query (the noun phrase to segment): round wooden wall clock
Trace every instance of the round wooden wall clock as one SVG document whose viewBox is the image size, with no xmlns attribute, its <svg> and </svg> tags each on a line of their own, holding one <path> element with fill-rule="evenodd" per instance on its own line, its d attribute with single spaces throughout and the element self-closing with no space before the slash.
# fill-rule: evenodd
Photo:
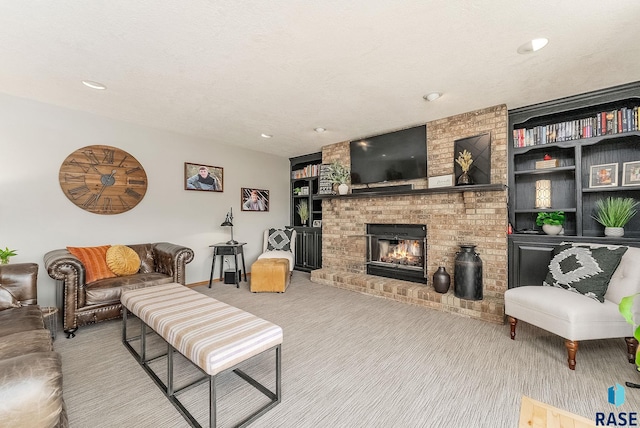
<svg viewBox="0 0 640 428">
<path fill-rule="evenodd" d="M 144 197 L 147 187 L 147 176 L 141 164 L 131 155 L 123 150 L 114 147 L 103 145 L 93 145 L 78 149 L 72 153 L 64 160 L 59 173 L 59 182 L 64 193 L 71 202 L 84 210 L 98 214 L 117 214 L 125 212 L 136 206 Z"/>
</svg>

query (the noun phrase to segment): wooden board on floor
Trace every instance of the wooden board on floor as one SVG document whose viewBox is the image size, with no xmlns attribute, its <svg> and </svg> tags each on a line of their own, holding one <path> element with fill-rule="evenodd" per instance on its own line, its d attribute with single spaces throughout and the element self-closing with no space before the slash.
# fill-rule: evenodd
<svg viewBox="0 0 640 428">
<path fill-rule="evenodd" d="M 526 396 L 522 396 L 519 423 L 518 428 L 588 428 L 595 427 L 595 422 L 588 419 L 554 407 L 544 403 L 537 401 Z"/>
</svg>

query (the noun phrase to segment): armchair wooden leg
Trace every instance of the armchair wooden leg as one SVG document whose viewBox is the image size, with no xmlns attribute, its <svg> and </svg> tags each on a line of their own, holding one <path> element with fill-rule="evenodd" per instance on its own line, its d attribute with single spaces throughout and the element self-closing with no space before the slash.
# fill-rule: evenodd
<svg viewBox="0 0 640 428">
<path fill-rule="evenodd" d="M 636 354 L 638 345 L 638 341 L 633 337 L 626 337 L 625 340 L 627 344 L 628 360 L 631 363 L 635 363 L 636 358 Z"/>
<path fill-rule="evenodd" d="M 510 331 L 510 336 L 512 340 L 515 340 L 516 327 L 517 323 L 517 319 L 510 316 L 509 315 Z"/>
<path fill-rule="evenodd" d="M 571 370 L 575 370 L 576 363 L 575 359 L 578 348 L 578 341 L 566 340 L 565 343 L 568 353 L 568 361 L 569 367 Z"/>
</svg>

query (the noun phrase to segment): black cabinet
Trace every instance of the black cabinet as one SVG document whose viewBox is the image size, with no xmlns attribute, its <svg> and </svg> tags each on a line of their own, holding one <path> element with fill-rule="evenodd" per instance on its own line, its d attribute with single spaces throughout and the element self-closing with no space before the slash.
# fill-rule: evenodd
<svg viewBox="0 0 640 428">
<path fill-rule="evenodd" d="M 640 200 L 640 186 L 631 179 L 630 168 L 636 162 L 640 169 L 640 122 L 638 116 L 640 101 L 640 81 L 629 84 L 534 105 L 509 111 L 509 220 L 514 232 L 509 238 L 509 287 L 538 284 L 544 279 L 552 247 L 562 241 L 599 242 L 614 244 L 637 241 L 640 237 L 640 215 L 635 216 L 626 226 L 624 238 L 603 238 L 604 227 L 593 219 L 596 202 L 607 197 L 631 197 Z M 538 212 L 565 211 L 566 219 L 563 236 L 544 235 L 535 223 Z M 536 208 L 536 182 L 540 180 L 549 180 L 551 184 L 551 207 Z M 614 173 L 608 182 L 598 182 L 597 173 L 603 169 Z M 545 156 L 552 159 L 544 164 Z"/>
<path fill-rule="evenodd" d="M 322 200 L 313 198 L 318 195 L 319 185 L 319 175 L 322 158 L 321 152 L 307 155 L 290 158 L 291 170 L 291 203 L 290 224 L 297 231 L 296 246 L 296 258 L 295 269 L 307 271 L 322 268 L 321 247 L 322 231 L 321 227 L 322 217 Z M 307 205 L 309 213 L 308 219 L 304 225 L 298 213 L 298 208 L 301 203 Z"/>
<path fill-rule="evenodd" d="M 300 227 L 294 227 L 297 233 L 296 240 L 296 253 L 295 270 L 309 271 L 321 268 L 322 264 L 322 233 L 320 228 Z"/>
</svg>

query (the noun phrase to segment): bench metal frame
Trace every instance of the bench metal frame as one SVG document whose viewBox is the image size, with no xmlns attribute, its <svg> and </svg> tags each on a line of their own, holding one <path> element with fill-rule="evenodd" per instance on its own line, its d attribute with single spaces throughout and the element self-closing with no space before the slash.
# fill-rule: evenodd
<svg viewBox="0 0 640 428">
<path fill-rule="evenodd" d="M 209 380 L 209 427 L 216 428 L 216 376 L 231 370 L 270 399 L 268 403 L 254 412 L 238 423 L 235 427 L 245 427 L 254 421 L 273 407 L 281 402 L 281 343 L 254 356 L 275 350 L 276 378 L 276 389 L 275 393 L 235 366 L 229 368 L 215 375 L 209 375 L 196 364 L 186 357 L 204 376 L 180 388 L 174 388 L 173 355 L 175 351 L 179 352 L 160 335 L 158 335 L 167 345 L 167 353 L 148 358 L 146 354 L 146 342 L 147 328 L 157 334 L 154 330 L 140 319 L 141 335 L 127 338 L 127 329 L 128 311 L 123 304 L 123 317 L 122 340 L 125 347 L 129 350 L 136 360 L 163 392 L 168 399 L 192 427 L 202 427 L 179 400 L 178 395 Z M 153 370 L 149 364 L 167 356 L 167 385 Z M 131 342 L 140 340 L 140 353 L 133 348 Z"/>
</svg>

